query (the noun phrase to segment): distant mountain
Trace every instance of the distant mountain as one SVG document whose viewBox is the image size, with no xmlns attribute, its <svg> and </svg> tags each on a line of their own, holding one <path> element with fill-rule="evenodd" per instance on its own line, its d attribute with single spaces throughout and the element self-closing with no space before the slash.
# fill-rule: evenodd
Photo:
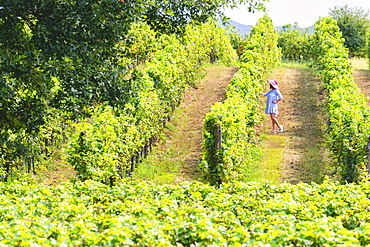
<svg viewBox="0 0 370 247">
<path fill-rule="evenodd" d="M 235 27 L 235 31 L 237 31 L 242 35 L 249 34 L 253 26 L 251 25 L 247 25 L 241 24 L 237 22 L 231 20 L 230 23 L 231 25 Z M 299 28 L 310 33 L 313 33 L 314 31 L 314 26 L 310 26 L 312 27 L 303 28 Z M 282 26 L 275 26 L 275 27 L 278 31 L 282 30 Z"/>
<path fill-rule="evenodd" d="M 231 20 L 230 25 L 234 27 L 235 27 L 235 31 L 237 31 L 242 35 L 250 33 L 251 30 L 253 26 L 251 25 L 247 25 L 241 24 L 237 22 Z"/>
</svg>

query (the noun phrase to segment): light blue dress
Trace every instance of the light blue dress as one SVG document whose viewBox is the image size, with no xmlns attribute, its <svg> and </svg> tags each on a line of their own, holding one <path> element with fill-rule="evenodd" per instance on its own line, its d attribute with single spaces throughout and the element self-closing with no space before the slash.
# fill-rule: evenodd
<svg viewBox="0 0 370 247">
<path fill-rule="evenodd" d="M 271 102 L 279 99 L 283 99 L 283 97 L 279 90 L 277 89 L 273 89 L 263 95 L 267 97 L 266 104 L 265 114 L 269 114 L 271 113 L 278 114 L 278 103 L 273 103 Z"/>
</svg>

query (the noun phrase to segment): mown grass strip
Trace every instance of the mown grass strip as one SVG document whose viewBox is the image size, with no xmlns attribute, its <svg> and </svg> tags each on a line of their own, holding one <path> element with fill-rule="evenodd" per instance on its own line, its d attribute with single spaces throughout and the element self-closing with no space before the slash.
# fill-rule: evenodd
<svg viewBox="0 0 370 247">
<path fill-rule="evenodd" d="M 260 170 L 261 178 L 256 177 L 256 181 L 263 181 L 267 180 L 275 182 L 286 182 L 295 183 L 304 182 L 308 183 L 313 182 L 321 183 L 324 177 L 331 174 L 330 163 L 325 144 L 323 122 L 323 114 L 320 100 L 322 97 L 320 89 L 320 82 L 312 70 L 307 67 L 307 63 L 289 62 L 283 62 L 281 67 L 274 70 L 270 77 L 279 80 L 284 98 L 280 105 L 279 121 L 285 128 L 284 134 L 267 134 L 271 129 L 271 121 L 269 117 L 265 115 L 261 130 L 261 146 L 263 150 L 260 161 Z M 264 107 L 264 97 L 261 103 Z"/>
<path fill-rule="evenodd" d="M 286 142 L 286 137 L 282 135 L 271 135 L 264 133 L 261 136 L 261 149 L 262 147 L 260 161 L 259 172 L 256 172 L 256 176 L 250 181 L 255 181 L 260 182 L 269 181 L 275 183 L 279 183 L 281 180 L 281 174 L 283 169 L 282 165 L 284 156 L 284 149 Z"/>
</svg>

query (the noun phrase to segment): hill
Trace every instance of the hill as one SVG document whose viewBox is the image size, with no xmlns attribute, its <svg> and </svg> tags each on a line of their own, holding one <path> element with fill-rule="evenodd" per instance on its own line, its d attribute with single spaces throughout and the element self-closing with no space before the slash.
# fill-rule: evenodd
<svg viewBox="0 0 370 247">
<path fill-rule="evenodd" d="M 231 25 L 236 28 L 234 29 L 237 31 L 242 35 L 249 34 L 253 26 L 251 25 L 245 25 L 232 20 L 230 20 L 230 25 Z M 314 31 L 314 26 L 310 26 L 310 27 L 303 28 L 299 28 L 303 31 L 308 31 L 309 33 L 313 33 Z M 279 31 L 283 29 L 283 27 L 281 26 L 275 26 L 275 28 Z"/>
<path fill-rule="evenodd" d="M 251 25 L 247 25 L 241 24 L 237 22 L 231 20 L 230 25 L 236 28 L 234 29 L 239 32 L 239 33 L 243 35 L 246 34 L 250 33 L 251 30 L 253 26 Z"/>
</svg>

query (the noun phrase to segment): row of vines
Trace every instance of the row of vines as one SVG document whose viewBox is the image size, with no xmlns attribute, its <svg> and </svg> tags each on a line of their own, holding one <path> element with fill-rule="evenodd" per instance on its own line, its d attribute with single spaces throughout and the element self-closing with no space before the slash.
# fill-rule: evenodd
<svg viewBox="0 0 370 247">
<path fill-rule="evenodd" d="M 335 20 L 329 17 L 318 20 L 315 26 L 315 32 L 312 39 L 314 43 L 315 50 L 311 54 L 315 54 L 313 63 L 317 71 L 320 75 L 327 95 L 326 100 L 327 133 L 328 145 L 335 159 L 338 171 L 345 182 L 355 182 L 363 179 L 367 173 L 366 169 L 367 161 L 366 147 L 370 131 L 370 124 L 368 120 L 370 116 L 370 110 L 367 104 L 368 99 L 363 94 L 355 83 L 352 74 L 352 66 L 348 59 L 348 51 L 344 46 L 344 41 Z"/>
<path fill-rule="evenodd" d="M 280 53 L 277 47 L 277 40 L 278 36 L 269 17 L 265 16 L 259 20 L 252 30 L 246 42 L 245 48 L 241 57 L 241 63 L 240 70 L 235 74 L 227 88 L 227 98 L 224 102 L 215 104 L 205 118 L 204 123 L 203 141 L 204 151 L 203 160 L 200 166 L 206 179 L 212 184 L 223 182 L 229 182 L 233 180 L 242 181 L 247 180 L 251 165 L 258 149 L 256 125 L 260 122 L 259 98 L 263 83 L 270 70 L 280 60 Z M 218 149 L 215 148 L 215 125 L 222 125 L 222 148 Z"/>
<path fill-rule="evenodd" d="M 126 181 L 110 187 L 98 182 L 91 181 L 78 184 L 69 184 L 52 187 L 18 183 L 0 184 L 0 246 L 7 246 L 366 246 L 370 244 L 370 183 L 340 185 L 327 182 L 320 184 L 302 184 L 298 185 L 284 184 L 277 185 L 257 183 L 246 184 L 237 182 L 221 185 L 219 189 L 199 183 L 184 183 L 177 185 L 156 186 L 148 183 Z"/>
</svg>

